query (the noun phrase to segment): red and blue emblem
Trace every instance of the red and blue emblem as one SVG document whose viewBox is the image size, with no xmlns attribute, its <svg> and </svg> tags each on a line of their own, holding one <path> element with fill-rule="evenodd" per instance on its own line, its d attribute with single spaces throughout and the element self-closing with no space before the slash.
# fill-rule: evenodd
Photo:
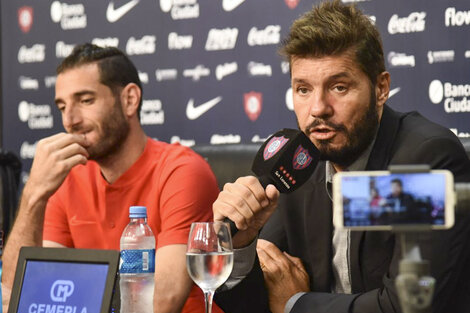
<svg viewBox="0 0 470 313">
<path fill-rule="evenodd" d="M 33 12 L 34 12 L 32 7 L 28 6 L 24 6 L 19 8 L 17 13 L 18 21 L 19 26 L 23 33 L 28 33 L 30 30 L 33 23 L 33 16 L 34 16 Z"/>
<path fill-rule="evenodd" d="M 285 0 L 286 5 L 291 9 L 295 9 L 295 6 L 296 8 L 300 0 Z"/>
<path fill-rule="evenodd" d="M 274 137 L 269 141 L 265 147 L 263 155 L 265 161 L 269 159 L 273 156 L 287 143 L 289 139 L 282 136 L 278 137 Z"/>
<path fill-rule="evenodd" d="M 309 155 L 308 150 L 299 145 L 294 155 L 293 160 L 293 168 L 296 170 L 300 170 L 304 169 L 309 166 L 313 158 Z"/>
</svg>

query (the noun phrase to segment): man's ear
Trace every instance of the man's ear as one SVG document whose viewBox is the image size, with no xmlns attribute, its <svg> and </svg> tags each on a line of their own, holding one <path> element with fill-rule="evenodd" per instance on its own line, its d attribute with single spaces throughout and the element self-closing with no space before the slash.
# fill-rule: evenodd
<svg viewBox="0 0 470 313">
<path fill-rule="evenodd" d="M 136 83 L 129 83 L 122 89 L 121 94 L 121 101 L 123 108 L 123 113 L 128 117 L 130 117 L 137 114 L 138 107 L 141 99 L 141 90 Z"/>
<path fill-rule="evenodd" d="M 375 92 L 377 101 L 377 105 L 378 107 L 382 107 L 384 105 L 388 98 L 390 89 L 390 74 L 386 71 L 384 71 L 377 76 L 377 80 L 375 88 Z"/>
</svg>

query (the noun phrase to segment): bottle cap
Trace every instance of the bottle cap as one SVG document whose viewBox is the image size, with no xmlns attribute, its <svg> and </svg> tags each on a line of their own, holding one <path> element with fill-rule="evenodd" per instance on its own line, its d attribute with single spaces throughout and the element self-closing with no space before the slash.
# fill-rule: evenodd
<svg viewBox="0 0 470 313">
<path fill-rule="evenodd" d="M 145 206 L 131 206 L 129 209 L 129 217 L 132 218 L 146 218 L 147 216 L 147 210 Z"/>
</svg>

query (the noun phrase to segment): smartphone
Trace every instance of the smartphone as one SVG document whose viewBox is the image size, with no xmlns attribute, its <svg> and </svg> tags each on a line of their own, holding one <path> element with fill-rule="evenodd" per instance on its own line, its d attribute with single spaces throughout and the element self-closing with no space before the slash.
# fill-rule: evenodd
<svg viewBox="0 0 470 313">
<path fill-rule="evenodd" d="M 334 212 L 333 223 L 336 228 L 345 228 L 353 230 L 389 230 L 400 229 L 413 230 L 436 229 L 450 229 L 454 223 L 454 209 L 456 200 L 454 188 L 454 181 L 452 173 L 447 170 L 433 170 L 429 172 L 409 173 L 392 173 L 388 171 L 364 171 L 338 172 L 333 178 L 333 208 Z"/>
</svg>

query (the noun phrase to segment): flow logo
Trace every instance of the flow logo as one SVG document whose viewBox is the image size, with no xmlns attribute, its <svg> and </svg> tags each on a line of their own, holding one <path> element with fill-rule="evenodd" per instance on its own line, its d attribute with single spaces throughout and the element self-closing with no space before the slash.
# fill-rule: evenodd
<svg viewBox="0 0 470 313">
<path fill-rule="evenodd" d="M 168 49 L 171 50 L 177 50 L 188 49 L 192 48 L 193 36 L 189 35 L 179 35 L 175 32 L 170 32 L 168 36 Z"/>
<path fill-rule="evenodd" d="M 468 11 L 457 11 L 455 7 L 450 7 L 445 10 L 445 23 L 446 27 L 453 26 L 457 26 L 459 27 L 465 25 L 470 25 L 470 10 Z"/>
<path fill-rule="evenodd" d="M 65 58 L 69 55 L 70 55 L 72 51 L 76 44 L 66 44 L 66 43 L 62 41 L 58 41 L 56 44 L 56 57 L 59 58 Z"/>
<path fill-rule="evenodd" d="M 68 280 L 56 280 L 53 284 L 50 291 L 50 294 L 52 301 L 59 302 L 66 302 L 67 298 L 71 296 L 74 290 L 74 284 L 72 281 Z"/>
<path fill-rule="evenodd" d="M 114 1 L 111 1 L 108 5 L 106 13 L 106 17 L 108 21 L 108 22 L 113 23 L 119 20 L 120 19 L 138 4 L 140 0 L 132 0 L 116 9 L 114 6 Z"/>
</svg>

